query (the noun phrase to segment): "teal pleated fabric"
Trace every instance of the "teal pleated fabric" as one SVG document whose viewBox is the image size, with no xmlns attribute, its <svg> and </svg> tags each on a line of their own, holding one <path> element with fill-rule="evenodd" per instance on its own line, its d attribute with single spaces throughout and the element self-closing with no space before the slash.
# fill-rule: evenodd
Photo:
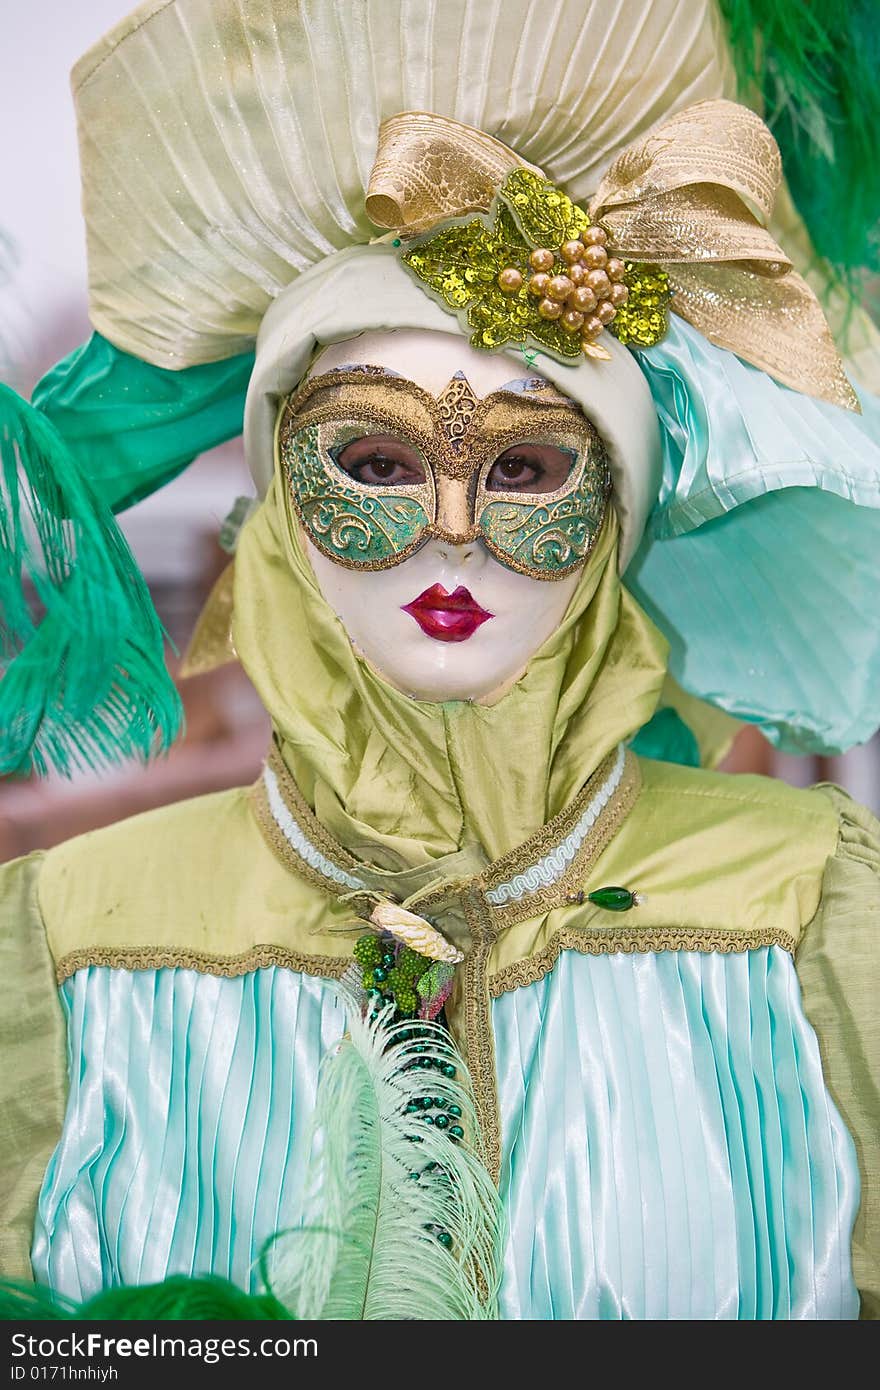
<svg viewBox="0 0 880 1390">
<path fill-rule="evenodd" d="M 876 603 L 878 555 L 880 551 L 880 400 L 863 392 L 861 416 L 792 391 L 710 342 L 673 314 L 666 339 L 638 356 L 657 407 L 663 450 L 663 475 L 659 496 L 641 546 L 625 576 L 626 584 L 671 642 L 670 670 L 684 688 L 744 720 L 758 723 L 773 742 L 792 752 L 835 752 L 870 738 L 880 724 L 880 608 Z"/>
<path fill-rule="evenodd" d="M 564 955 L 545 980 L 501 997 L 493 1005 L 504 1149 L 502 1186 L 509 1226 L 502 1300 L 504 1317 L 533 1319 L 852 1318 L 859 1315 L 848 1246 L 860 1189 L 854 1149 L 824 1086 L 815 1035 L 803 1016 L 793 963 L 775 947 L 737 955 Z M 61 991 L 69 1027 L 71 1086 L 65 1129 L 42 1188 L 33 1251 L 36 1278 L 79 1300 L 108 1285 L 156 1281 L 172 1273 L 218 1273 L 254 1290 L 259 1246 L 284 1222 L 303 1163 L 319 1061 L 345 1028 L 332 985 L 273 967 L 233 980 L 179 970 L 128 972 L 90 966 L 65 983 Z"/>
<path fill-rule="evenodd" d="M 216 1273 L 251 1291 L 257 1284 L 254 1264 L 264 1240 L 283 1226 L 284 1212 L 290 1209 L 295 1177 L 305 1158 L 306 1129 L 314 1106 L 319 1060 L 344 1032 L 344 1019 L 326 982 L 273 967 L 231 980 L 177 969 L 128 973 L 101 967 L 81 970 L 60 991 L 69 1026 L 70 1094 L 62 1140 L 47 1170 L 39 1204 L 33 1262 L 37 1279 L 80 1301 L 108 1285 L 158 1282 L 171 1273 Z"/>
<path fill-rule="evenodd" d="M 512 1238 L 507 1247 L 501 1309 L 506 1318 L 569 1319 L 845 1319 L 859 1316 L 848 1247 L 860 1191 L 854 1146 L 826 1091 L 815 1034 L 804 1017 L 793 962 L 779 947 L 728 955 L 689 952 L 589 957 L 564 954 L 550 977 L 497 1000 L 493 1010 L 503 1122 L 503 1186 Z"/>
</svg>

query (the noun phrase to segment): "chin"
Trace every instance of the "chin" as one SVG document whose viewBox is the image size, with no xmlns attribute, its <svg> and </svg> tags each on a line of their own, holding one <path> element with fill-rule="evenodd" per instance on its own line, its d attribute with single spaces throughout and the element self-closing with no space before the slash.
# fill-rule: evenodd
<svg viewBox="0 0 880 1390">
<path fill-rule="evenodd" d="M 409 636 L 395 644 L 393 651 L 386 647 L 380 652 L 360 651 L 381 678 L 412 699 L 429 703 L 479 700 L 502 687 L 518 672 L 511 668 L 510 651 L 505 649 L 503 660 L 493 660 L 495 643 L 478 642 L 479 632 L 466 641 L 451 643 L 438 641 L 420 634 L 415 638 Z"/>
</svg>

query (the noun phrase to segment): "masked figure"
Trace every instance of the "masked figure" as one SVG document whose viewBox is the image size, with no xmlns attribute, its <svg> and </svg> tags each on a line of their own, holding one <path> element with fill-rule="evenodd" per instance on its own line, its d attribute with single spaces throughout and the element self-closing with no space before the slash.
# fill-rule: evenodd
<svg viewBox="0 0 880 1390">
<path fill-rule="evenodd" d="M 720 16 L 712 4 L 622 5 L 510 1 L 494 22 L 477 3 L 178 0 L 143 6 L 76 66 L 94 338 L 41 382 L 32 407 L 4 395 L 9 660 L 2 688 L 6 769 L 100 761 L 167 743 L 177 721 L 154 614 L 111 517 L 241 428 L 258 494 L 198 633 L 193 661 L 241 660 L 272 718 L 273 742 L 258 784 L 158 810 L 9 865 L 0 875 L 5 987 L 4 1268 L 79 1301 L 111 1287 L 214 1272 L 250 1292 L 268 1283 L 299 1316 L 846 1320 L 878 1309 L 876 1108 L 871 1116 L 880 826 L 842 792 L 712 772 L 742 718 L 789 750 L 835 750 L 869 737 L 878 723 L 880 412 L 870 391 L 853 387 L 819 302 L 791 261 L 806 237 L 793 209 L 774 214 L 780 154 L 760 117 L 737 104 Z M 863 318 L 843 320 L 864 382 L 880 382 L 876 338 Z M 383 1278 L 354 1280 L 367 1228 Z M 19 586 L 30 570 L 45 612 L 37 624 Z"/>
</svg>

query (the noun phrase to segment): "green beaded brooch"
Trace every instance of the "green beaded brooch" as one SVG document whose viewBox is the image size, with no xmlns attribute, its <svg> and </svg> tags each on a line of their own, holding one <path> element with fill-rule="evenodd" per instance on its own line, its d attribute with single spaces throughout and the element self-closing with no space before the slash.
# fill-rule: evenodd
<svg viewBox="0 0 880 1390">
<path fill-rule="evenodd" d="M 430 1021 L 438 1020 L 451 992 L 454 969 L 448 962 L 430 959 L 397 940 L 389 933 L 370 933 L 360 937 L 354 945 L 354 956 L 362 971 L 362 981 L 373 1017 L 377 1015 L 389 1002 L 394 1004 L 393 1022 L 411 1018 Z"/>
</svg>

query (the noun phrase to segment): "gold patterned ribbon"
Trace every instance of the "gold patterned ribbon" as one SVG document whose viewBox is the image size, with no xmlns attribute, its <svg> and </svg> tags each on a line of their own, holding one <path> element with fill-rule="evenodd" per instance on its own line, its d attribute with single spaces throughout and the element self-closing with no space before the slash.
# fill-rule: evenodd
<svg viewBox="0 0 880 1390">
<path fill-rule="evenodd" d="M 859 406 L 817 298 L 764 226 L 771 212 L 782 174 L 778 146 L 764 122 L 747 108 L 724 99 L 699 102 L 664 122 L 613 160 L 587 210 L 591 219 L 605 226 L 617 257 L 663 266 L 674 294 L 670 307 L 713 342 L 796 390 L 858 412 Z M 496 140 L 463 124 L 425 113 L 405 112 L 385 121 L 380 128 L 378 150 L 365 205 L 373 223 L 412 237 L 441 222 L 488 209 L 503 179 L 516 167 L 531 167 Z"/>
</svg>

